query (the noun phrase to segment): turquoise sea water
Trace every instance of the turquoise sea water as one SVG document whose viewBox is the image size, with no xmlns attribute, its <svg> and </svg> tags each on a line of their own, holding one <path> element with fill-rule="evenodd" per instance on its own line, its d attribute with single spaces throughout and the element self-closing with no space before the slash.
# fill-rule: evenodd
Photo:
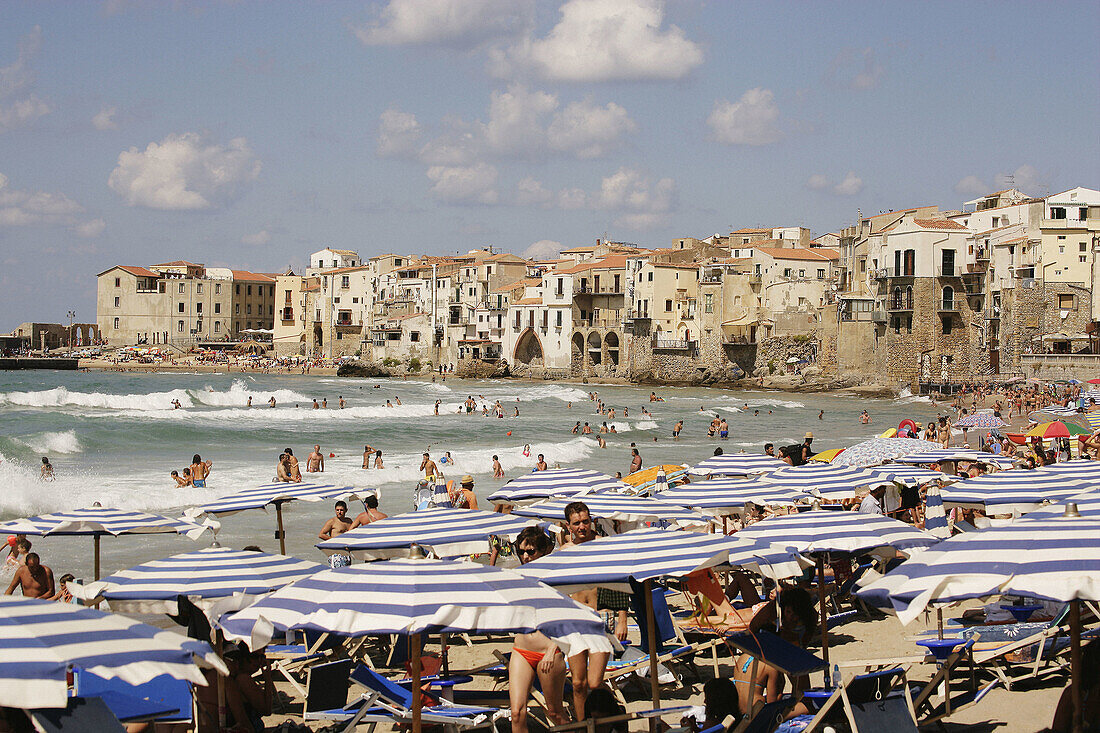
<svg viewBox="0 0 1100 733">
<path fill-rule="evenodd" d="M 286 375 L 77 372 L 0 372 L 0 519 L 100 504 L 177 515 L 182 509 L 272 479 L 277 454 L 290 446 L 302 462 L 317 442 L 326 456 L 325 482 L 382 489 L 381 509 L 391 514 L 409 511 L 422 452 L 429 449 L 435 460 L 450 450 L 455 463 L 441 466 L 448 479 L 471 473 L 482 498 L 505 482 L 492 477 L 492 455 L 498 455 L 509 479 L 532 470 L 536 454 L 544 453 L 550 465 L 628 472 L 631 441 L 637 442 L 645 466 L 661 463 L 694 463 L 712 455 L 718 444 L 727 452 L 761 452 L 765 441 L 779 446 L 800 442 L 807 429 L 815 433 L 814 448 L 842 447 L 874 435 L 908 417 L 924 422 L 938 413 L 924 398 L 873 399 L 841 394 L 794 394 L 766 391 L 457 380 L 364 380 Z M 199 546 L 187 539 L 161 536 L 134 536 L 103 540 L 103 567 L 106 572 Z M 297 502 L 286 507 L 288 553 L 321 560 L 313 543 L 332 506 Z M 224 518 L 218 540 L 227 547 L 254 543 L 275 552 L 274 515 L 255 510 Z M 90 538 L 31 539 L 54 572 L 91 576 Z M 596 430 L 607 418 L 596 413 L 587 393 L 596 390 L 607 405 L 615 407 L 617 435 L 607 435 L 607 449 L 598 448 L 596 436 L 575 436 L 569 431 L 578 419 Z M 214 462 L 207 489 L 176 489 L 168 472 L 188 466 L 194 453 Z M 456 413 L 468 395 L 490 405 L 499 399 L 509 417 L 502 419 Z M 383 449 L 385 468 L 381 471 L 361 469 L 363 444 Z M 730 439 L 706 438 L 706 428 L 715 413 L 729 420 Z M 57 479 L 46 483 L 38 479 L 41 456 L 50 457 Z M 679 441 L 672 441 L 670 431 L 679 418 L 686 422 Z M 864 408 L 874 416 L 873 425 L 861 425 L 856 418 Z M 328 409 L 311 410 L 313 398 L 328 400 Z M 649 403 L 654 390 L 666 401 Z M 274 410 L 266 405 L 272 395 L 278 401 Z M 342 394 L 348 407 L 337 407 Z"/>
</svg>

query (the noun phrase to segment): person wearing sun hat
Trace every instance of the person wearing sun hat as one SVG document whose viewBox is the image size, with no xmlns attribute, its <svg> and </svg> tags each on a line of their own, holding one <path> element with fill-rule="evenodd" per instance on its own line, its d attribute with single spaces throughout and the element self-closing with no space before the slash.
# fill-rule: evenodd
<svg viewBox="0 0 1100 733">
<path fill-rule="evenodd" d="M 812 432 L 808 431 L 804 437 L 804 441 L 802 445 L 802 464 L 807 463 L 814 452 L 811 446 L 814 437 Z"/>
<path fill-rule="evenodd" d="M 460 479 L 460 488 L 452 494 L 452 503 L 455 508 L 478 510 L 477 497 L 473 490 L 474 480 L 472 476 L 467 474 Z"/>
</svg>

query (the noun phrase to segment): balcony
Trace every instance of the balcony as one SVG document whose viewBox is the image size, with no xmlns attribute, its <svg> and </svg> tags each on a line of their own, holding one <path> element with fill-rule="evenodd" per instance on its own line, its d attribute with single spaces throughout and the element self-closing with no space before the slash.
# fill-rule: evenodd
<svg viewBox="0 0 1100 733">
<path fill-rule="evenodd" d="M 911 299 L 899 299 L 890 301 L 888 309 L 890 313 L 897 312 L 913 311 L 913 300 Z"/>
<path fill-rule="evenodd" d="M 751 273 L 746 276 L 750 285 L 760 285 L 762 281 L 762 277 L 761 274 L 755 273 Z"/>
<path fill-rule="evenodd" d="M 573 322 L 579 327 L 598 328 L 618 328 L 621 323 L 621 318 L 616 314 L 611 315 L 602 315 L 598 317 L 590 317 L 582 319 L 577 319 Z"/>
<path fill-rule="evenodd" d="M 700 279 L 700 283 L 705 284 L 722 284 L 722 276 L 705 276 Z"/>
<path fill-rule="evenodd" d="M 659 350 L 684 351 L 689 351 L 693 350 L 695 342 L 683 339 L 671 339 L 655 338 L 653 348 Z"/>
<path fill-rule="evenodd" d="M 964 290 L 967 295 L 984 295 L 984 282 L 980 281 L 968 281 L 964 283 Z"/>
<path fill-rule="evenodd" d="M 991 307 L 986 309 L 983 314 L 985 320 L 990 321 L 1001 320 L 1001 307 Z"/>
<path fill-rule="evenodd" d="M 880 310 L 872 311 L 872 316 L 871 320 L 876 323 L 887 323 L 887 315 L 884 311 Z"/>
<path fill-rule="evenodd" d="M 281 320 L 286 321 L 294 321 L 293 311 L 293 307 L 284 307 L 281 312 Z"/>
<path fill-rule="evenodd" d="M 988 262 L 990 258 L 990 251 L 983 247 L 979 247 L 975 253 L 975 260 L 982 262 Z"/>
<path fill-rule="evenodd" d="M 948 313 L 958 312 L 959 301 L 951 300 L 938 300 L 936 303 L 937 312 Z"/>
<path fill-rule="evenodd" d="M 961 276 L 961 268 L 954 265 L 941 265 L 936 268 L 936 276 L 940 278 L 953 278 Z"/>
<path fill-rule="evenodd" d="M 913 268 L 903 268 L 899 269 L 891 268 L 880 268 L 874 271 L 876 279 L 891 278 L 913 278 L 915 275 Z"/>
</svg>

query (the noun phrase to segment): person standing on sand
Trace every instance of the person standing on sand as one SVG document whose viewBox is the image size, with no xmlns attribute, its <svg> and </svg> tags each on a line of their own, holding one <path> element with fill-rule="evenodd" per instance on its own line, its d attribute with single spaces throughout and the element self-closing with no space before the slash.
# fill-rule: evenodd
<svg viewBox="0 0 1100 733">
<path fill-rule="evenodd" d="M 319 445 L 315 445 L 313 450 L 307 458 L 307 472 L 313 473 L 318 472 L 324 472 L 324 455 L 321 453 Z"/>
<path fill-rule="evenodd" d="M 31 552 L 26 555 L 25 564 L 18 568 L 5 592 L 5 595 L 13 595 L 16 585 L 20 587 L 23 596 L 29 598 L 49 598 L 55 595 L 55 588 L 53 572 L 49 567 L 41 564 L 38 553 Z"/>
</svg>

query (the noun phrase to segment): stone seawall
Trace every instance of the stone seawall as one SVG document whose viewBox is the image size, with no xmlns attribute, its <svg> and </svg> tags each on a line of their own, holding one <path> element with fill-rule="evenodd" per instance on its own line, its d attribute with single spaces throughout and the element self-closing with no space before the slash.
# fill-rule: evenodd
<svg viewBox="0 0 1100 733">
<path fill-rule="evenodd" d="M 77 358 L 45 358 L 23 357 L 0 358 L 0 370 L 77 370 L 79 362 Z"/>
</svg>

